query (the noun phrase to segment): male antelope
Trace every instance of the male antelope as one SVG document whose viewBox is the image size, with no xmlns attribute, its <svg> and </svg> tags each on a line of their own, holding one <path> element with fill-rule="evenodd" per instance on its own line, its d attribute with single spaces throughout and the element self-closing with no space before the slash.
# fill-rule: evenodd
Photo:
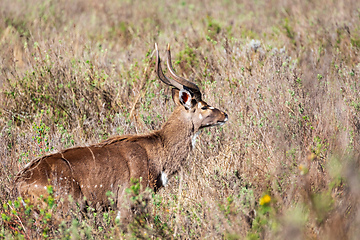
<svg viewBox="0 0 360 240">
<path fill-rule="evenodd" d="M 32 204 L 37 204 L 41 195 L 47 196 L 46 185 L 53 185 L 55 199 L 63 198 L 67 205 L 68 194 L 76 201 L 80 201 L 85 197 L 88 204 L 94 205 L 99 204 L 105 207 L 111 205 L 105 192 L 112 191 L 116 196 L 116 207 L 120 208 L 125 189 L 130 186 L 130 179 L 141 179 L 142 188 L 149 187 L 156 191 L 167 184 L 169 177 L 175 174 L 186 159 L 194 144 L 194 140 L 202 128 L 224 124 L 228 119 L 227 114 L 220 110 L 212 107 L 202 100 L 200 91 L 197 85 L 175 74 L 171 62 L 170 47 L 167 48 L 167 67 L 172 78 L 166 77 L 161 68 L 161 63 L 156 43 L 156 73 L 160 80 L 166 84 L 172 86 L 172 97 L 176 107 L 169 119 L 159 130 L 143 135 L 133 135 L 117 136 L 106 140 L 98 144 L 87 147 L 77 147 L 68 149 L 33 160 L 18 173 L 16 180 L 19 192 L 24 199 L 29 199 Z"/>
</svg>

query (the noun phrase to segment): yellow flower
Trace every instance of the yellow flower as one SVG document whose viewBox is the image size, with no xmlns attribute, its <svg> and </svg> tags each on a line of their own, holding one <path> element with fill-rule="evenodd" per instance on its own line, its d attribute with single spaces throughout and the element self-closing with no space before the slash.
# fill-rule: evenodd
<svg viewBox="0 0 360 240">
<path fill-rule="evenodd" d="M 308 169 L 306 165 L 302 164 L 300 164 L 298 168 L 299 168 L 301 176 L 302 175 L 306 175 L 307 174 L 309 169 Z"/>
<path fill-rule="evenodd" d="M 316 159 L 317 157 L 315 153 L 311 153 L 308 157 L 309 161 L 310 159 L 311 161 Z"/>
<path fill-rule="evenodd" d="M 266 194 L 267 195 L 265 195 L 261 198 L 260 199 L 259 204 L 262 205 L 268 204 L 271 200 L 271 197 L 270 196 Z"/>
</svg>

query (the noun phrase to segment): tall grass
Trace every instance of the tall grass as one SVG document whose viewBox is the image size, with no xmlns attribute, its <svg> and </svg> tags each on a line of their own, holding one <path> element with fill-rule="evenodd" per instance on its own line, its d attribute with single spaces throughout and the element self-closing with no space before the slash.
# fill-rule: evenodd
<svg viewBox="0 0 360 240">
<path fill-rule="evenodd" d="M 0 5 L 0 91 L 0 195 L 1 203 L 0 236 L 4 238 L 111 238 L 157 238 L 296 239 L 354 239 L 358 235 L 359 215 L 360 87 L 360 3 L 356 1 L 191 1 L 79 1 L 1 0 Z M 101 212 L 91 209 L 81 214 L 75 210 L 59 224 L 51 218 L 57 207 L 49 203 L 40 215 L 31 214 L 32 208 L 23 208 L 14 190 L 13 177 L 31 159 L 69 147 L 95 143 L 114 135 L 143 133 L 160 128 L 174 108 L 170 90 L 155 77 L 153 52 L 155 41 L 159 44 L 163 56 L 166 43 L 171 43 L 177 73 L 199 84 L 206 102 L 227 112 L 231 118 L 224 126 L 203 131 L 192 154 L 178 176 L 170 180 L 170 184 L 156 195 L 146 192 L 138 192 L 136 185 L 129 191 L 140 206 L 149 201 L 148 206 L 140 210 L 124 234 L 115 218 L 114 212 Z"/>
</svg>

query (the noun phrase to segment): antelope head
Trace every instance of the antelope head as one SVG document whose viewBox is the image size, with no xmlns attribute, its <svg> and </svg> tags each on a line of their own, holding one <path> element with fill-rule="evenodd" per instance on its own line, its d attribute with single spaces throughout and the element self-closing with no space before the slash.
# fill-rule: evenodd
<svg viewBox="0 0 360 240">
<path fill-rule="evenodd" d="M 161 66 L 161 61 L 159 56 L 159 52 L 156 44 L 155 43 L 156 53 L 156 72 L 160 80 L 166 84 L 174 87 L 172 90 L 172 96 L 173 100 L 178 107 L 181 115 L 192 123 L 195 134 L 201 129 L 212 126 L 223 125 L 228 119 L 228 115 L 224 112 L 218 109 L 211 106 L 202 100 L 202 96 L 199 87 L 195 84 L 176 74 L 172 66 L 171 59 L 170 45 L 168 45 L 167 50 L 167 65 L 169 73 L 171 77 L 167 77 L 163 72 Z"/>
</svg>

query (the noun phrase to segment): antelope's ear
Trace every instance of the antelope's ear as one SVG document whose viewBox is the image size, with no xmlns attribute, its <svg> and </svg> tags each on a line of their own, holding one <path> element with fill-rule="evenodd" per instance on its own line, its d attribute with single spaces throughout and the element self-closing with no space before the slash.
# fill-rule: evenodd
<svg viewBox="0 0 360 240">
<path fill-rule="evenodd" d="M 174 101 L 176 105 L 183 105 L 187 110 L 191 108 L 192 108 L 193 104 L 192 105 L 193 100 L 190 92 L 184 89 L 180 90 L 173 88 L 172 91 L 172 95 L 173 101 Z"/>
</svg>

